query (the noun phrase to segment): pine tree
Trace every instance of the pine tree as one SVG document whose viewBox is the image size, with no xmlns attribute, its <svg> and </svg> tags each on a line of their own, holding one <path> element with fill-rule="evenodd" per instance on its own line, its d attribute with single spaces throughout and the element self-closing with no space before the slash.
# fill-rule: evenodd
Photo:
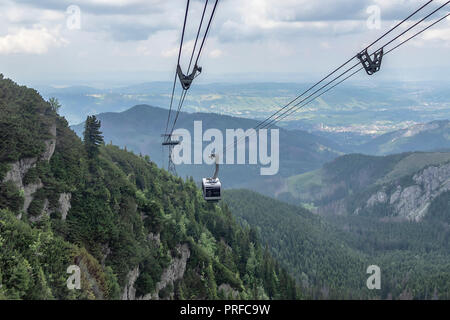
<svg viewBox="0 0 450 320">
<path fill-rule="evenodd" d="M 57 98 L 51 97 L 48 102 L 49 102 L 49 103 L 51 107 L 54 112 L 58 113 L 60 108 L 61 108 L 61 104 L 59 102 Z"/>
<path fill-rule="evenodd" d="M 97 157 L 99 152 L 99 145 L 104 143 L 102 132 L 100 132 L 101 122 L 94 116 L 88 116 L 85 123 L 84 140 L 85 149 L 89 158 L 93 159 Z"/>
</svg>

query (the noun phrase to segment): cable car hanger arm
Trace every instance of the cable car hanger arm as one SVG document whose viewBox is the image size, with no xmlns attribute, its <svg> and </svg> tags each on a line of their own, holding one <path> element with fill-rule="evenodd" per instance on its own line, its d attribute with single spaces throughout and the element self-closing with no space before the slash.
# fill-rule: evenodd
<svg viewBox="0 0 450 320">
<path fill-rule="evenodd" d="M 193 70 L 189 75 L 185 75 L 182 70 L 180 65 L 178 63 L 177 70 L 177 74 L 183 89 L 188 90 L 189 89 L 191 85 L 193 80 L 202 72 L 202 67 L 197 66 L 197 64 L 195 65 Z"/>
</svg>

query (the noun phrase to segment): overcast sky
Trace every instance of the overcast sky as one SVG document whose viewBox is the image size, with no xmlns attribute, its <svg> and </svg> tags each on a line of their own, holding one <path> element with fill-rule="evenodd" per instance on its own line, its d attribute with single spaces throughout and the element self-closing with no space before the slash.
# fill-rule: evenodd
<svg viewBox="0 0 450 320">
<path fill-rule="evenodd" d="M 187 0 L 0 0 L 0 72 L 21 83 L 63 85 L 86 84 L 103 86 L 151 81 L 166 81 L 171 79 L 175 67 L 185 8 Z M 426 2 L 426 0 L 219 0 L 217 11 L 200 63 L 204 70 L 199 80 L 206 82 L 221 81 L 311 81 L 338 66 L 397 22 Z M 419 80 L 425 76 L 438 79 L 448 79 L 450 67 L 450 19 L 447 19 L 384 59 L 384 71 L 394 77 L 406 77 L 410 80 Z M 184 57 L 188 57 L 205 0 L 191 0 L 185 46 Z M 436 0 L 416 16 L 419 18 L 446 1 Z M 80 29 L 76 28 L 76 10 L 67 9 L 73 5 L 80 9 Z M 375 7 L 380 9 L 380 29 L 372 18 L 376 12 Z M 434 16 L 438 18 L 449 11 L 449 5 Z"/>
</svg>

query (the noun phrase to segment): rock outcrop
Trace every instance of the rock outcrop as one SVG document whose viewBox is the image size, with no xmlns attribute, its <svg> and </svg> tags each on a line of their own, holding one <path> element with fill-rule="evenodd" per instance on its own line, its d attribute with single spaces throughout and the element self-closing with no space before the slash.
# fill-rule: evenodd
<svg viewBox="0 0 450 320">
<path fill-rule="evenodd" d="M 23 190 L 24 200 L 23 211 L 27 212 L 30 205 L 33 200 L 35 192 L 44 187 L 43 183 L 40 179 L 36 182 L 25 185 L 23 181 L 28 171 L 32 168 L 36 167 L 37 161 L 50 161 L 50 160 L 54 153 L 56 148 L 56 139 L 57 131 L 56 122 L 50 126 L 49 131 L 52 137 L 49 139 L 44 141 L 45 149 L 43 153 L 38 157 L 21 159 L 14 163 L 10 164 L 11 168 L 6 174 L 3 182 L 12 181 L 19 190 Z M 62 213 L 62 219 L 66 220 L 67 214 L 71 207 L 70 203 L 71 197 L 71 193 L 61 193 L 58 202 L 60 207 L 55 209 Z M 36 217 L 29 217 L 31 222 L 41 221 L 44 215 L 48 215 L 56 210 L 49 208 L 49 203 L 46 198 L 42 213 Z M 17 219 L 21 219 L 22 215 L 20 214 Z"/>
<path fill-rule="evenodd" d="M 150 232 L 147 238 L 148 240 L 153 242 L 159 247 L 161 243 L 160 237 L 160 233 L 154 234 L 151 232 Z"/>
<path fill-rule="evenodd" d="M 140 274 L 138 266 L 129 272 L 126 278 L 126 283 L 123 292 L 122 296 L 122 300 L 159 300 L 159 292 L 167 286 L 174 283 L 175 281 L 183 278 L 186 269 L 187 261 L 190 256 L 190 252 L 189 248 L 187 244 L 179 245 L 176 248 L 176 249 L 181 257 L 172 259 L 172 263 L 164 270 L 161 276 L 160 280 L 156 285 L 155 292 L 147 294 L 141 297 L 136 297 L 136 290 L 134 285 Z"/>
<path fill-rule="evenodd" d="M 23 189 L 24 187 L 23 183 L 23 179 L 28 171 L 30 169 L 36 166 L 37 158 L 24 158 L 14 163 L 10 164 L 11 168 L 6 174 L 4 179 L 3 182 L 7 182 L 10 181 L 14 183 L 18 189 Z"/>
<path fill-rule="evenodd" d="M 56 137 L 57 131 L 56 124 L 53 124 L 50 128 L 50 132 L 52 136 L 52 138 L 45 141 L 44 140 L 45 146 L 45 150 L 41 155 L 40 160 L 45 161 L 50 161 L 50 160 L 53 155 L 55 151 L 56 145 Z"/>
<path fill-rule="evenodd" d="M 422 170 L 412 177 L 413 184 L 406 186 L 397 185 L 388 195 L 384 189 L 377 192 L 370 197 L 365 206 L 367 209 L 377 204 L 389 204 L 393 211 L 394 215 L 404 218 L 408 220 L 419 221 L 423 219 L 427 212 L 429 206 L 432 201 L 441 194 L 450 190 L 450 163 L 439 166 L 431 166 Z M 358 208 L 356 214 L 365 208 Z"/>
<path fill-rule="evenodd" d="M 223 291 L 227 298 L 228 297 L 229 297 L 231 293 L 231 297 L 234 299 L 237 299 L 239 296 L 239 292 L 235 290 L 228 284 L 221 284 L 218 288 L 218 292 Z"/>
<path fill-rule="evenodd" d="M 137 267 L 132 270 L 127 274 L 125 287 L 124 288 L 122 296 L 122 300 L 134 300 L 137 298 L 135 297 L 136 291 L 134 285 L 140 274 L 139 267 L 138 265 Z"/>
<path fill-rule="evenodd" d="M 58 207 L 55 208 L 50 206 L 48 199 L 45 199 L 43 208 L 40 214 L 34 217 L 30 215 L 28 218 L 30 222 L 40 222 L 44 217 L 48 217 L 57 210 L 61 215 L 61 219 L 66 221 L 67 214 L 71 207 L 70 201 L 71 199 L 71 193 L 61 193 L 58 202 Z M 40 181 L 39 184 L 30 184 L 24 187 L 25 193 L 24 210 L 26 213 L 33 198 L 32 194 L 37 190 L 43 187 L 43 185 Z"/>
<path fill-rule="evenodd" d="M 372 206 L 377 203 L 385 203 L 387 199 L 387 196 L 385 192 L 381 191 L 371 196 L 367 202 L 368 207 L 369 206 Z"/>
<path fill-rule="evenodd" d="M 33 199 L 33 194 L 38 190 L 42 188 L 43 186 L 42 182 L 40 180 L 36 183 L 32 183 L 27 185 L 23 187 L 24 193 L 24 202 L 23 211 L 26 213 Z"/>
<path fill-rule="evenodd" d="M 156 285 L 156 292 L 152 296 L 153 299 L 158 299 L 158 295 L 159 291 L 166 287 L 167 285 L 172 284 L 177 280 L 183 278 L 186 267 L 187 261 L 190 256 L 190 252 L 189 248 L 187 244 L 177 245 L 177 251 L 181 254 L 181 258 L 174 258 L 171 264 L 168 268 L 164 270 L 161 276 L 161 280 Z"/>
<path fill-rule="evenodd" d="M 67 215 L 71 207 L 71 203 L 70 203 L 72 195 L 71 193 L 61 193 L 58 201 L 59 205 L 59 208 L 58 208 L 62 216 L 61 217 L 62 220 L 66 220 Z"/>
</svg>

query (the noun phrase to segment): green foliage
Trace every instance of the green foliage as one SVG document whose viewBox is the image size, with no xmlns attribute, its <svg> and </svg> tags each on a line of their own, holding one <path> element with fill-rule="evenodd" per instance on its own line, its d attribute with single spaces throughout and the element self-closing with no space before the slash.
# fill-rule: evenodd
<svg viewBox="0 0 450 320">
<path fill-rule="evenodd" d="M 1 76 L 0 82 L 0 161 L 3 165 L 25 158 L 37 157 L 44 149 L 44 140 L 50 137 L 49 126 L 54 121 L 55 116 L 50 107 L 35 90 L 29 89 L 23 86 L 18 86 L 12 81 Z"/>
<path fill-rule="evenodd" d="M 14 183 L 10 181 L 6 182 L 0 184 L 0 209 L 4 209 L 8 208 L 15 212 L 17 212 L 21 210 L 23 206 L 24 201 L 24 197 L 22 192 L 18 189 Z"/>
<path fill-rule="evenodd" d="M 43 189 L 39 189 L 34 195 L 33 199 L 30 204 L 27 213 L 28 213 L 33 216 L 38 216 L 43 212 L 44 206 L 46 201 L 45 192 Z"/>
<path fill-rule="evenodd" d="M 84 139 L 84 143 L 87 155 L 91 159 L 95 158 L 99 152 L 99 146 L 104 143 L 103 138 L 100 131 L 101 123 L 96 117 L 95 115 L 91 116 L 88 116 L 85 123 Z"/>
<path fill-rule="evenodd" d="M 2 282 L 4 295 L 9 299 L 68 299 L 73 297 L 66 287 L 66 269 L 72 262 L 72 257 L 75 247 L 56 236 L 50 231 L 38 230 L 21 221 L 17 220 L 11 212 L 0 210 L 0 270 L 2 270 Z"/>
<path fill-rule="evenodd" d="M 282 265 L 292 272 L 299 282 L 303 279 L 304 292 L 315 298 L 327 298 L 321 294 L 314 292 L 325 286 L 330 293 L 342 298 L 343 289 L 351 288 L 356 292 L 361 291 L 361 284 L 365 275 L 362 271 L 364 267 L 362 258 L 357 253 L 347 246 L 342 246 L 339 233 L 321 219 L 302 208 L 283 203 L 247 190 L 231 190 L 224 193 L 224 200 L 237 217 L 244 223 L 259 227 L 262 241 L 269 244 L 273 254 Z M 255 272 L 254 250 L 250 248 L 249 258 L 246 262 L 245 267 L 250 274 Z M 273 279 L 274 283 L 280 280 Z"/>
<path fill-rule="evenodd" d="M 107 266 L 105 269 L 106 287 L 107 287 L 106 296 L 109 299 L 116 299 L 114 300 L 120 299 L 121 289 L 118 283 L 118 280 L 116 275 L 111 267 Z"/>
<path fill-rule="evenodd" d="M 119 299 L 131 271 L 140 268 L 135 285 L 137 296 L 156 293 L 162 298 L 205 299 L 218 299 L 218 289 L 222 284 L 231 286 L 242 298 L 297 299 L 295 281 L 274 260 L 270 254 L 265 253 L 254 230 L 239 226 L 228 209 L 204 202 L 200 191 L 192 179 L 183 180 L 160 169 L 147 157 L 138 156 L 112 145 L 104 146 L 100 130 L 100 122 L 93 116 L 87 118 L 84 143 L 69 129 L 65 120 L 57 115 L 54 101 L 46 102 L 34 91 L 16 85 L 8 80 L 0 79 L 0 130 L 6 140 L 1 140 L 0 157 L 1 170 L 5 173 L 10 162 L 32 156 L 38 159 L 35 168 L 27 171 L 24 184 L 42 182 L 43 187 L 38 189 L 29 208 L 20 221 L 15 218 L 22 211 L 24 193 L 11 182 L 0 184 L 0 207 L 9 209 L 0 211 L 0 267 L 3 286 L 0 296 L 13 299 Z M 177 259 L 186 259 L 186 268 L 175 283 L 170 283 L 159 292 L 154 292 L 163 272 Z M 39 160 L 49 128 L 56 124 L 56 149 L 49 162 Z M 81 290 L 70 291 L 66 288 L 67 266 L 79 265 L 82 273 Z M 62 193 L 70 194 L 70 209 L 64 221 L 59 210 L 59 198 Z M 29 224 L 26 217 L 39 215 L 47 201 L 49 210 L 55 212 L 38 223 Z"/>
<path fill-rule="evenodd" d="M 443 193 L 434 199 L 431 204 L 426 215 L 425 219 L 430 221 L 434 221 L 444 223 L 450 226 L 450 191 L 448 191 Z M 448 238 L 448 243 L 450 243 L 450 238 Z"/>
<path fill-rule="evenodd" d="M 37 183 L 39 180 L 39 175 L 40 173 L 37 167 L 33 167 L 28 170 L 23 179 L 23 184 L 26 185 Z"/>
<path fill-rule="evenodd" d="M 51 97 L 48 102 L 50 105 L 52 109 L 55 113 L 58 113 L 60 108 L 61 108 L 61 104 L 59 102 L 57 98 L 53 97 Z"/>
<path fill-rule="evenodd" d="M 3 181 L 7 172 L 10 170 L 10 165 L 9 165 L 6 163 L 0 163 L 0 181 Z"/>
</svg>

